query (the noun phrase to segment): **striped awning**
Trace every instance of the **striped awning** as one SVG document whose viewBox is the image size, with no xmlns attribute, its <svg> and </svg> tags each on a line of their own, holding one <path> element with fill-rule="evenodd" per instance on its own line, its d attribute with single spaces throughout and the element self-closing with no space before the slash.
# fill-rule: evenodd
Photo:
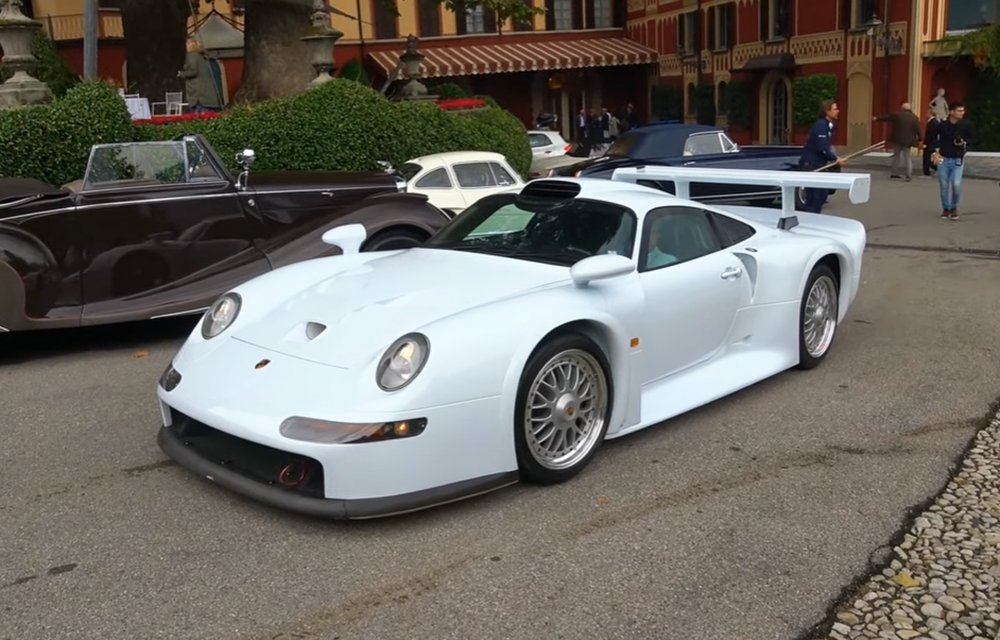
<svg viewBox="0 0 1000 640">
<path fill-rule="evenodd" d="M 421 64 L 422 77 L 440 77 L 506 73 L 542 70 L 646 64 L 657 62 L 658 56 L 656 51 L 626 38 L 592 38 L 594 39 L 495 44 L 442 46 L 434 48 L 421 46 L 418 51 L 425 56 Z M 368 55 L 391 77 L 404 51 L 373 51 Z M 405 77 L 405 70 L 401 70 L 400 77 Z"/>
</svg>

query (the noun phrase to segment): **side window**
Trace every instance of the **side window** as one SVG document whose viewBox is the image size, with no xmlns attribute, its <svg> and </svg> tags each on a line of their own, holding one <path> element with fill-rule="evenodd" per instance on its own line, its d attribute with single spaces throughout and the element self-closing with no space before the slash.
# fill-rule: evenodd
<svg viewBox="0 0 1000 640">
<path fill-rule="evenodd" d="M 535 148 L 547 146 L 550 144 L 548 137 L 542 134 L 529 134 L 529 143 L 531 148 Z"/>
<path fill-rule="evenodd" d="M 416 187 L 421 188 L 451 188 L 452 185 L 447 173 L 446 169 L 442 167 L 432 171 L 423 177 L 416 183 Z"/>
<path fill-rule="evenodd" d="M 648 212 L 645 221 L 640 259 L 640 270 L 647 271 L 695 259 L 722 250 L 722 245 L 713 228 L 706 211 L 690 207 L 665 207 Z"/>
<path fill-rule="evenodd" d="M 453 169 L 460 187 L 467 188 L 472 188 L 491 187 L 496 186 L 496 182 L 491 171 L 488 163 L 467 163 L 453 165 Z"/>
<path fill-rule="evenodd" d="M 188 180 L 194 182 L 221 180 L 221 177 L 212 165 L 206 154 L 200 145 L 191 140 L 185 140 L 188 166 Z"/>
<path fill-rule="evenodd" d="M 724 246 L 727 247 L 737 244 L 751 237 L 755 234 L 754 228 L 746 224 L 728 216 L 714 213 L 709 213 L 712 221 L 719 233 L 720 238 Z"/>
<path fill-rule="evenodd" d="M 723 152 L 722 144 L 718 135 L 714 133 L 696 134 L 690 135 L 686 140 L 683 151 L 684 156 L 716 154 Z"/>
<path fill-rule="evenodd" d="M 510 186 L 515 185 L 517 181 L 510 174 L 503 166 L 497 163 L 490 163 L 490 166 L 493 172 L 496 184 L 499 186 Z"/>
</svg>

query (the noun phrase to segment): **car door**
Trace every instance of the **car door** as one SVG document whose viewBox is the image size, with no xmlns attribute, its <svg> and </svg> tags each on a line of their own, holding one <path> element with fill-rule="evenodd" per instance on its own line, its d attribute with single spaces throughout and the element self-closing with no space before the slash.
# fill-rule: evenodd
<svg viewBox="0 0 1000 640">
<path fill-rule="evenodd" d="M 644 382 L 654 381 L 709 360 L 720 352 L 726 345 L 738 311 L 750 303 L 752 288 L 742 262 L 732 251 L 723 248 L 729 241 L 719 237 L 707 211 L 694 207 L 671 206 L 655 209 L 647 214 L 637 257 L 646 304 L 643 324 Z"/>
<path fill-rule="evenodd" d="M 529 143 L 534 158 L 540 158 L 545 157 L 551 153 L 556 148 L 551 139 L 546 135 L 542 133 L 528 133 Z"/>
<path fill-rule="evenodd" d="M 441 166 L 434 168 L 430 168 L 414 177 L 411 182 L 410 192 L 419 193 L 427 195 L 429 201 L 438 208 L 446 211 L 459 212 L 466 208 L 466 202 L 462 194 L 456 187 L 446 167 Z"/>
<path fill-rule="evenodd" d="M 263 253 L 254 246 L 262 231 L 260 220 L 245 215 L 240 196 L 231 180 L 211 158 L 200 156 L 196 143 L 189 140 L 95 149 L 82 190 L 78 196 L 76 213 L 83 252 L 81 274 L 84 324 L 101 321 L 108 315 L 134 314 L 138 317 L 200 309 L 221 292 L 269 269 Z"/>
</svg>

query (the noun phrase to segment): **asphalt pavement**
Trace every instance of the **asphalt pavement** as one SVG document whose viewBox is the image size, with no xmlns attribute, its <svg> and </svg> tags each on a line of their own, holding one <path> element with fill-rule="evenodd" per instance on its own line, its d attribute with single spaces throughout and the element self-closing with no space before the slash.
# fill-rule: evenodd
<svg viewBox="0 0 1000 640">
<path fill-rule="evenodd" d="M 936 182 L 920 177 L 909 183 L 892 181 L 876 173 L 871 203 L 853 206 L 835 194 L 826 212 L 856 217 L 870 229 L 861 290 L 826 361 L 816 370 L 788 372 L 649 430 L 606 444 L 590 467 L 569 483 L 551 487 L 520 485 L 442 508 L 379 521 L 328 523 L 288 514 L 235 496 L 170 463 L 157 447 L 156 380 L 194 322 L 188 319 L 0 338 L 0 638 L 413 639 L 655 638 L 659 639 L 804 638 L 822 625 L 849 585 L 878 570 L 888 542 L 909 524 L 912 509 L 938 494 L 1000 393 L 1000 189 L 994 181 L 967 180 L 959 222 L 940 221 Z"/>
</svg>

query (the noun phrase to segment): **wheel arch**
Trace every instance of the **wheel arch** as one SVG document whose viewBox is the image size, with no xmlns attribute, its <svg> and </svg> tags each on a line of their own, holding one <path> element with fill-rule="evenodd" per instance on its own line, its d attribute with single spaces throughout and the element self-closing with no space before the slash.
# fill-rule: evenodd
<svg viewBox="0 0 1000 640">
<path fill-rule="evenodd" d="M 627 331 L 612 318 L 593 315 L 582 315 L 575 318 L 564 318 L 545 330 L 541 330 L 530 336 L 526 336 L 523 345 L 511 358 L 504 384 L 504 415 L 514 417 L 517 394 L 523 372 L 531 358 L 544 344 L 557 336 L 578 333 L 592 340 L 601 350 L 610 368 L 608 381 L 612 399 L 612 410 L 609 422 L 608 434 L 614 434 L 630 416 L 638 416 L 638 395 L 626 392 L 632 385 L 632 363 L 630 358 Z"/>
<path fill-rule="evenodd" d="M 799 285 L 799 295 L 804 295 L 805 286 L 811 273 L 817 266 L 822 265 L 826 266 L 833 272 L 838 292 L 838 322 L 842 321 L 849 306 L 854 298 L 849 286 L 844 286 L 844 282 L 851 283 L 850 274 L 852 267 L 852 262 L 846 250 L 830 246 L 826 246 L 815 252 L 808 263 L 808 268 L 804 270 Z"/>
</svg>

